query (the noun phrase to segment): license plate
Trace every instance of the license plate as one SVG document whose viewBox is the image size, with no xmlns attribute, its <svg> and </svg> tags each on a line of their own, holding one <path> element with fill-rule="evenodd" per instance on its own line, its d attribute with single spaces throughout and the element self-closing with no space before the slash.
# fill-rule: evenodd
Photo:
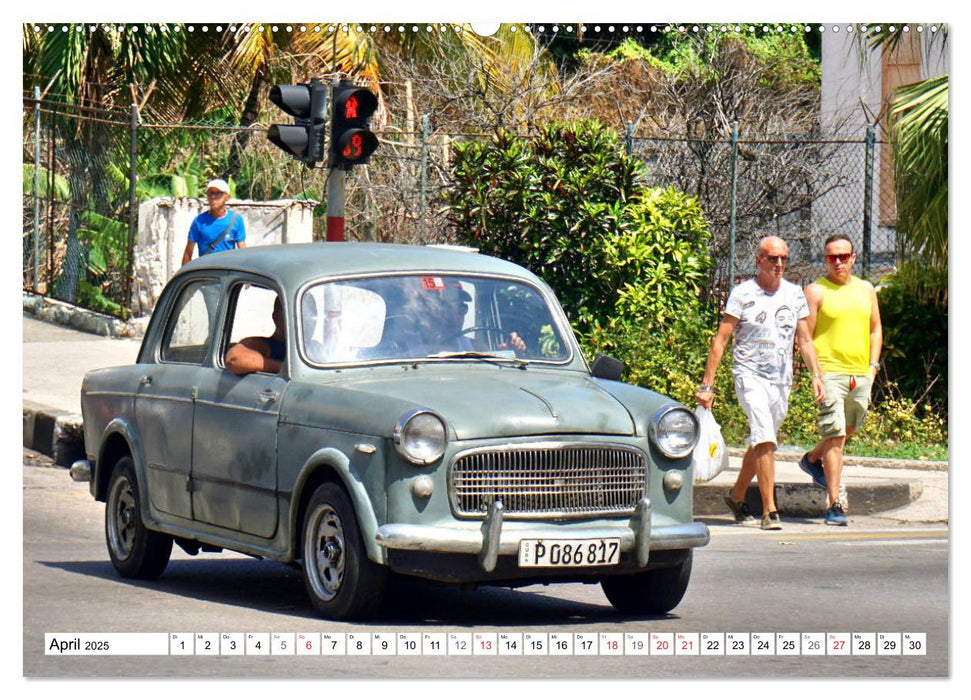
<svg viewBox="0 0 971 700">
<path fill-rule="evenodd" d="M 617 565 L 620 560 L 620 538 L 599 538 L 595 539 L 539 539 L 521 540 L 519 548 L 519 567 L 581 567 Z"/>
</svg>

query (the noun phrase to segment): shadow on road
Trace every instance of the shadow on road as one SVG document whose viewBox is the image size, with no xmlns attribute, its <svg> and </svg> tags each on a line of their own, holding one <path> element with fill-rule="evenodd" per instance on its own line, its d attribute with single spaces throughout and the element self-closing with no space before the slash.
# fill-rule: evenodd
<svg viewBox="0 0 971 700">
<path fill-rule="evenodd" d="M 488 586 L 472 589 L 403 577 L 394 577 L 384 607 L 368 624 L 398 625 L 437 624 L 502 627 L 600 624 L 607 622 L 618 624 L 633 618 L 619 614 L 606 600 L 597 585 L 581 589 L 603 600 L 602 605 L 557 597 L 558 585 L 515 590 Z M 211 558 L 198 560 L 172 560 L 159 580 L 143 581 L 120 578 L 108 561 L 40 561 L 40 565 L 72 573 L 124 584 L 132 587 L 224 605 L 232 605 L 250 609 L 317 619 L 307 597 L 300 569 L 275 562 L 236 558 L 223 560 Z M 637 619 L 676 619 L 676 614 L 654 618 Z"/>
</svg>

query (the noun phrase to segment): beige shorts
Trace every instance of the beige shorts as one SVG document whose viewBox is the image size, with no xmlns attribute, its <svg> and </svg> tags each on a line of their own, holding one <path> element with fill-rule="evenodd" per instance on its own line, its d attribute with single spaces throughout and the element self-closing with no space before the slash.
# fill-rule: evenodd
<svg viewBox="0 0 971 700">
<path fill-rule="evenodd" d="M 820 434 L 823 438 L 846 436 L 848 425 L 858 429 L 862 426 L 869 406 L 872 383 L 872 377 L 868 375 L 855 376 L 836 374 L 825 374 L 823 382 L 827 398 L 820 404 L 817 423 Z"/>
<path fill-rule="evenodd" d="M 753 446 L 767 442 L 777 445 L 777 433 L 787 414 L 790 386 L 774 384 L 764 379 L 755 376 L 738 374 L 734 376 L 734 384 L 737 398 L 748 419 L 750 431 L 748 445 Z"/>
</svg>

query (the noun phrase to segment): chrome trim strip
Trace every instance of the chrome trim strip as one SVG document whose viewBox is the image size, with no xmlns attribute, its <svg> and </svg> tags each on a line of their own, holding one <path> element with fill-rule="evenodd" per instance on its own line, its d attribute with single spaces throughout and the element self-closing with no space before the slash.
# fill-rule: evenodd
<svg viewBox="0 0 971 700">
<path fill-rule="evenodd" d="M 100 396 L 115 396 L 125 398 L 132 398 L 140 395 L 136 393 L 123 391 L 101 390 L 89 390 L 84 392 L 85 397 Z"/>
<path fill-rule="evenodd" d="M 261 415 L 277 415 L 280 411 L 273 409 L 269 410 L 232 404 L 220 403 L 202 399 L 195 402 L 197 405 L 232 411 L 248 413 L 253 413 Z"/>
</svg>

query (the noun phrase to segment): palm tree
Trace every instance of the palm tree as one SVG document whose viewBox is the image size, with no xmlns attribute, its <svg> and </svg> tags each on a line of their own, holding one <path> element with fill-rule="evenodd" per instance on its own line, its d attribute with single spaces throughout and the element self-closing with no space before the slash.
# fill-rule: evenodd
<svg viewBox="0 0 971 700">
<path fill-rule="evenodd" d="M 501 90 L 508 87 L 509 77 L 520 64 L 525 65 L 533 58 L 537 48 L 536 40 L 525 32 L 503 28 L 494 36 L 484 37 L 466 29 L 457 31 L 450 25 L 433 24 L 421 25 L 418 31 L 401 31 L 374 26 L 275 27 L 265 23 L 229 28 L 224 35 L 225 59 L 227 69 L 243 76 L 249 86 L 239 123 L 246 128 L 257 122 L 272 82 L 303 81 L 323 74 L 349 76 L 368 85 L 383 100 L 381 82 L 387 54 L 393 51 L 406 53 L 417 59 L 447 66 L 458 65 L 461 58 L 470 58 L 482 67 L 479 78 L 483 90 Z M 251 132 L 244 131 L 237 136 L 230 161 L 234 173 L 239 166 L 239 154 L 248 142 Z M 547 73 L 556 72 L 551 61 L 544 64 Z"/>
<path fill-rule="evenodd" d="M 59 119 L 54 125 L 64 143 L 64 153 L 71 166 L 69 170 L 70 207 L 66 256 L 59 291 L 65 300 L 76 301 L 83 257 L 78 236 L 83 212 L 92 208 L 104 214 L 109 211 L 109 196 L 104 187 L 104 173 L 110 167 L 108 130 L 104 110 L 127 108 L 134 99 L 133 86 L 154 83 L 154 101 L 162 111 L 177 112 L 185 109 L 186 84 L 199 78 L 200 71 L 186 71 L 186 63 L 192 55 L 191 40 L 179 25 L 170 25 L 166 31 L 152 30 L 145 26 L 62 25 L 59 31 L 37 32 L 33 25 L 23 25 L 24 88 L 30 90 L 33 82 L 47 88 L 49 95 L 73 115 L 87 118 Z"/>
<path fill-rule="evenodd" d="M 900 87 L 890 106 L 890 126 L 898 210 L 897 234 L 904 260 L 919 255 L 928 267 L 936 268 L 936 274 L 927 276 L 942 280 L 945 287 L 948 249 L 947 225 L 948 219 L 948 75 L 941 75 Z M 866 46 L 886 52 L 894 51 L 905 34 L 891 25 L 871 30 L 866 35 Z M 937 33 L 940 51 L 946 50 L 947 26 L 941 25 Z"/>
<path fill-rule="evenodd" d="M 900 88 L 891 108 L 892 137 L 898 207 L 897 232 L 905 236 L 908 257 L 919 255 L 929 265 L 946 269 L 948 257 L 947 225 L 948 221 L 948 75 L 943 75 Z"/>
</svg>

